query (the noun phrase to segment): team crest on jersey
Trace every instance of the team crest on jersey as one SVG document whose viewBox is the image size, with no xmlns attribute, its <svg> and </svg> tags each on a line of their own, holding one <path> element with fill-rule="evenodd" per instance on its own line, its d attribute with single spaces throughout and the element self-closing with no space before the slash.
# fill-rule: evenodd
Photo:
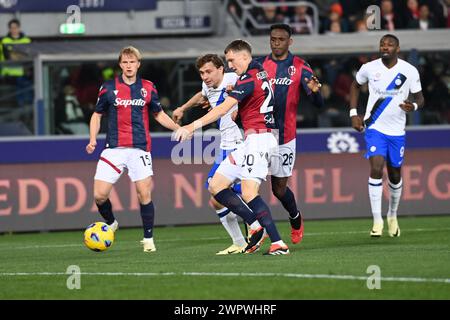
<svg viewBox="0 0 450 320">
<path fill-rule="evenodd" d="M 295 66 L 290 66 L 288 69 L 288 73 L 291 77 L 292 76 L 296 73 L 296 69 Z"/>
<path fill-rule="evenodd" d="M 268 77 L 268 75 L 266 71 L 260 71 L 262 72 L 258 72 L 256 75 L 257 79 L 260 80 L 267 79 Z"/>
<path fill-rule="evenodd" d="M 145 88 L 141 88 L 141 91 L 140 92 L 142 97 L 145 98 L 146 98 L 147 94 L 147 90 Z"/>
</svg>

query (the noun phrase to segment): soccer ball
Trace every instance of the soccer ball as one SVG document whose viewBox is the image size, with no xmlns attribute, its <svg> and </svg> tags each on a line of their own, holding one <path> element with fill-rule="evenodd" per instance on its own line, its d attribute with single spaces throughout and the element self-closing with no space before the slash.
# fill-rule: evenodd
<svg viewBox="0 0 450 320">
<path fill-rule="evenodd" d="M 87 227 L 84 233 L 84 242 L 87 247 L 92 250 L 97 252 L 104 251 L 111 247 L 114 241 L 114 233 L 112 229 L 106 223 L 100 222 L 95 222 Z"/>
</svg>

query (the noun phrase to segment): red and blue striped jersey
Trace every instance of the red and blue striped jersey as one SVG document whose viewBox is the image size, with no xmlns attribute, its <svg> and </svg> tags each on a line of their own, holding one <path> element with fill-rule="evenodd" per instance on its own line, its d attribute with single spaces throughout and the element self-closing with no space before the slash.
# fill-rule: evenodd
<svg viewBox="0 0 450 320">
<path fill-rule="evenodd" d="M 130 85 L 125 83 L 121 75 L 112 80 L 108 81 L 103 84 L 99 91 L 95 112 L 108 115 L 108 127 L 106 143 L 107 148 L 125 147 L 138 148 L 147 151 L 151 151 L 151 140 L 149 128 L 149 112 L 157 113 L 162 110 L 156 88 L 152 82 L 137 77 L 136 82 Z"/>
<path fill-rule="evenodd" d="M 262 65 L 254 60 L 252 60 L 247 69 L 237 80 L 233 90 L 229 95 L 238 101 L 238 113 L 240 117 L 245 134 L 252 132 L 260 132 L 269 131 L 276 128 L 276 124 L 273 114 L 273 95 L 272 90 L 267 73 L 264 69 Z"/>
<path fill-rule="evenodd" d="M 308 63 L 302 59 L 293 55 L 289 52 L 288 57 L 284 60 L 274 60 L 271 54 L 265 57 L 256 58 L 268 73 L 274 93 L 274 115 L 279 131 L 279 144 L 281 145 L 289 142 L 296 137 L 296 123 L 297 109 L 299 105 L 300 95 L 302 88 L 307 95 L 311 95 L 311 90 L 306 86 L 305 77 L 309 79 L 313 76 L 313 72 Z"/>
</svg>

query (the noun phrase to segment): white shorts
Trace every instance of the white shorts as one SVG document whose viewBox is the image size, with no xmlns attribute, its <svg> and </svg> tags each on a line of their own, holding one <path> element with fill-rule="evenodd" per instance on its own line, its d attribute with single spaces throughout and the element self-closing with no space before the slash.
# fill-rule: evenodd
<svg viewBox="0 0 450 320">
<path fill-rule="evenodd" d="M 294 167 L 296 156 L 296 139 L 294 139 L 289 142 L 285 144 L 279 146 L 279 155 L 277 158 L 273 158 L 271 162 L 270 171 L 271 175 L 279 178 L 292 176 L 292 172 Z"/>
<path fill-rule="evenodd" d="M 278 147 L 277 140 L 272 133 L 262 133 L 258 134 L 249 134 L 243 143 L 235 150 L 221 163 L 216 172 L 217 172 L 228 178 L 231 182 L 235 182 L 237 180 L 253 180 L 259 183 L 263 180 L 265 180 L 269 172 L 269 164 L 271 159 L 278 154 Z"/>
<path fill-rule="evenodd" d="M 108 182 L 114 184 L 121 176 L 125 168 L 128 170 L 128 175 L 133 182 L 141 180 L 153 175 L 151 153 L 135 148 L 113 148 L 111 149 L 107 148 L 102 152 L 97 165 L 96 173 L 94 179 Z"/>
</svg>

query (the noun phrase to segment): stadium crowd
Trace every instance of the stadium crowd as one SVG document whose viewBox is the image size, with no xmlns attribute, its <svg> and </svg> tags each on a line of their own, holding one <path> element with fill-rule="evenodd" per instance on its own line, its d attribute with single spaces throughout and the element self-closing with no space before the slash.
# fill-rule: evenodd
<svg viewBox="0 0 450 320">
<path fill-rule="evenodd" d="M 381 28 L 386 30 L 446 28 L 450 27 L 450 0 L 407 0 L 401 1 L 383 0 L 379 1 L 329 0 L 307 1 L 317 7 L 319 14 L 319 32 L 323 34 L 347 32 L 368 32 L 366 10 L 369 5 L 378 4 L 381 10 Z M 98 88 L 103 82 L 117 75 L 118 70 L 114 62 L 84 62 L 65 66 L 50 67 L 51 91 L 50 101 L 53 112 L 51 119 L 51 134 L 83 134 L 88 132 L 88 121 L 92 113 L 96 102 Z M 322 92 L 326 106 L 319 110 L 311 105 L 307 99 L 301 101 L 297 116 L 297 124 L 298 128 L 337 127 L 351 126 L 348 111 L 350 85 L 360 65 L 374 58 L 377 55 L 343 56 L 303 57 L 310 62 L 323 85 Z M 422 77 L 423 91 L 427 103 L 424 109 L 412 117 L 408 118 L 408 124 L 450 124 L 450 112 L 446 104 L 450 97 L 449 52 L 427 53 L 414 51 L 403 53 L 403 58 L 418 68 Z M 33 130 L 32 106 L 33 100 L 33 77 L 31 63 L 24 63 L 19 67 L 11 63 L 18 58 L 8 52 L 9 44 L 29 43 L 31 41 L 20 28 L 20 20 L 10 20 L 9 33 L 3 39 L 0 48 L 0 62 L 2 69 L 0 79 L 0 101 L 3 106 L 16 105 L 15 112 L 20 120 L 28 126 L 30 135 Z M 269 24 L 281 22 L 290 24 L 295 34 L 312 34 L 316 23 L 309 6 L 282 6 L 294 0 L 279 0 L 277 6 L 253 7 L 251 12 L 258 23 Z M 143 61 L 141 75 L 157 83 L 162 105 L 169 114 L 181 103 L 178 93 L 169 83 L 168 74 L 172 74 L 177 65 L 175 61 L 168 60 L 157 62 Z M 186 83 L 196 83 L 200 79 L 192 61 L 192 64 L 184 74 Z M 195 107 L 184 117 L 186 122 L 199 117 L 206 111 Z M 239 17 L 242 13 L 236 0 L 231 0 L 228 7 L 229 11 Z M 269 35 L 269 30 L 256 28 L 248 23 L 248 28 L 253 35 Z M 197 92 L 198 88 L 188 87 L 183 94 L 188 98 Z M 368 89 L 363 89 L 360 101 L 365 101 Z M 165 130 L 155 121 L 155 131 Z M 16 74 L 8 74 L 9 70 L 16 68 Z M 253 0 L 264 3 L 275 2 L 266 0 Z M 361 113 L 366 104 L 361 102 Z M 247 4 L 251 0 L 240 0 Z"/>
<path fill-rule="evenodd" d="M 412 0 L 396 1 L 388 0 L 374 1 L 364 0 L 360 1 L 352 0 L 306 0 L 317 7 L 319 14 L 319 32 L 323 34 L 328 33 L 363 32 L 367 31 L 366 22 L 367 17 L 366 10 L 370 5 L 378 5 L 381 11 L 381 28 L 390 31 L 404 29 L 416 29 L 427 30 L 433 28 L 450 28 L 449 7 L 450 9 L 450 0 Z M 260 24 L 286 23 L 291 25 L 295 34 L 312 34 L 315 23 L 311 7 L 303 5 L 297 6 L 290 6 L 284 5 L 298 0 L 281 0 L 277 1 L 265 0 L 255 0 L 261 3 L 279 3 L 275 5 L 269 5 L 262 7 L 253 6 L 250 13 L 256 22 Z M 258 28 L 249 21 L 246 26 L 252 35 L 267 34 L 267 28 Z M 236 1 L 232 0 L 229 5 L 228 10 L 237 17 L 242 17 L 242 10 Z M 240 0 L 244 3 L 250 4 L 250 0 Z"/>
</svg>

